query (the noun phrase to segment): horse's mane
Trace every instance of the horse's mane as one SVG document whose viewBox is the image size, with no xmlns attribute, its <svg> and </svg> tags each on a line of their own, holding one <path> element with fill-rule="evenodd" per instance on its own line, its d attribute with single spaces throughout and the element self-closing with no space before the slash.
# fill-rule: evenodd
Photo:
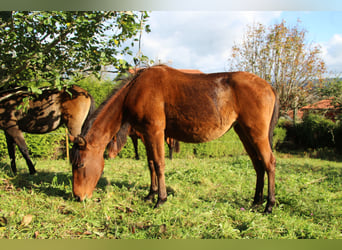
<svg viewBox="0 0 342 250">
<path fill-rule="evenodd" d="M 106 105 L 112 98 L 116 98 L 116 95 L 121 89 L 126 88 L 133 84 L 142 72 L 146 70 L 146 68 L 143 68 L 139 70 L 134 75 L 130 75 L 124 79 L 120 79 L 120 83 L 114 87 L 112 91 L 108 96 L 105 101 L 103 101 L 100 105 L 92 114 L 89 118 L 84 124 L 82 130 L 81 135 L 84 136 L 87 134 L 93 123 L 99 114 Z"/>
<path fill-rule="evenodd" d="M 107 149 L 110 150 L 115 151 L 115 149 L 114 145 L 116 144 L 116 155 L 118 154 L 126 143 L 127 141 L 127 137 L 129 133 L 131 126 L 129 123 L 124 123 L 121 127 L 117 133 L 115 137 L 115 141 L 114 139 L 111 140 L 107 146 Z"/>
</svg>

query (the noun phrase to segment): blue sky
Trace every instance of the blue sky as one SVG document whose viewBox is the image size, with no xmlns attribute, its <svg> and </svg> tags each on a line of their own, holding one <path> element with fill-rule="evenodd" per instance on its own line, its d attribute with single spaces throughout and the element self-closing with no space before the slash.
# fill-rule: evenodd
<svg viewBox="0 0 342 250">
<path fill-rule="evenodd" d="M 298 19 L 302 20 L 300 26 L 306 29 L 308 42 L 312 42 L 321 46 L 322 56 L 326 63 L 329 71 L 338 72 L 342 72 L 342 11 L 152 11 L 150 14 L 149 24 L 151 25 L 152 32 L 148 34 L 143 34 L 142 45 L 142 50 L 145 55 L 156 61 L 168 64 L 176 68 L 199 69 L 206 73 L 227 71 L 227 60 L 230 55 L 232 46 L 241 40 L 247 26 L 256 23 L 261 23 L 267 26 L 284 20 L 291 25 L 295 25 Z"/>
<path fill-rule="evenodd" d="M 295 23 L 298 18 L 301 20 L 302 24 L 301 26 L 307 30 L 308 30 L 308 37 L 316 42 L 325 42 L 329 41 L 334 34 L 342 34 L 342 11 L 323 11 L 307 12 L 289 11 L 287 12 L 282 12 L 281 18 L 286 20 L 291 23 Z"/>
</svg>

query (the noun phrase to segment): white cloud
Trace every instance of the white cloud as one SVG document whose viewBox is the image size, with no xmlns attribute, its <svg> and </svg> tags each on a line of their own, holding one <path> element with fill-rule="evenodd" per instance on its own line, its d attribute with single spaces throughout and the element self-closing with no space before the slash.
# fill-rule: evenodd
<svg viewBox="0 0 342 250">
<path fill-rule="evenodd" d="M 329 70 L 330 70 L 336 73 L 341 73 L 342 71 L 342 34 L 335 34 L 330 40 L 322 45 L 323 57 Z"/>
<path fill-rule="evenodd" d="M 254 12 L 250 11 L 238 12 L 201 12 L 197 11 L 187 12 L 169 12 L 152 12 L 149 23 L 151 26 L 152 32 L 148 34 L 144 34 L 142 42 L 142 50 L 145 55 L 154 60 L 159 60 L 163 63 L 167 63 L 171 61 L 170 65 L 177 68 L 199 69 L 205 72 L 214 72 L 225 71 L 226 62 L 230 54 L 230 51 L 234 43 L 240 40 L 245 30 L 247 24 L 253 24 L 253 22 L 259 22 L 266 25 L 276 18 L 280 17 L 280 12 Z"/>
</svg>

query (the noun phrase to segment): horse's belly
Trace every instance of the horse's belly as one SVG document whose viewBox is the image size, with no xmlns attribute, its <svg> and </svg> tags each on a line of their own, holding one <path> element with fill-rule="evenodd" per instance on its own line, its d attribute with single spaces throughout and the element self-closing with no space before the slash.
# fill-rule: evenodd
<svg viewBox="0 0 342 250">
<path fill-rule="evenodd" d="M 35 133 L 39 134 L 43 133 L 47 133 L 57 129 L 60 126 L 61 122 L 61 115 L 54 112 L 49 112 L 48 114 L 44 113 L 40 115 L 34 115 L 29 113 L 29 114 L 23 117 L 21 118 L 23 119 L 18 120 L 18 125 L 21 130 L 25 132 L 31 133 Z"/>
<path fill-rule="evenodd" d="M 167 136 L 181 141 L 194 143 L 207 142 L 215 139 L 221 136 L 228 131 L 237 117 L 235 111 L 228 105 L 224 108 L 213 105 L 208 101 L 206 105 L 193 105 L 184 109 L 184 105 L 182 108 L 168 108 L 166 115 L 166 134 Z"/>
<path fill-rule="evenodd" d="M 165 133 L 167 137 L 171 137 L 180 141 L 192 143 L 198 143 L 207 142 L 218 138 L 228 131 L 231 127 L 231 123 L 227 123 L 223 124 L 218 122 L 215 123 L 211 122 L 208 123 L 203 121 L 195 124 L 191 123 L 185 124 L 187 123 L 180 123 L 176 121 L 168 121 L 167 124 Z"/>
</svg>

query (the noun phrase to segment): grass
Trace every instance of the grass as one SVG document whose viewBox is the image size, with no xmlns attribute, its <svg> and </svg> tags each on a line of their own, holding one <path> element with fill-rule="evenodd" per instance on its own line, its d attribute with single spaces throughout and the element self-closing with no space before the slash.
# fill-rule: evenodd
<svg viewBox="0 0 342 250">
<path fill-rule="evenodd" d="M 154 204 L 143 201 L 143 197 L 147 194 L 149 186 L 149 173 L 145 160 L 137 160 L 119 158 L 106 161 L 104 173 L 95 191 L 92 199 L 79 203 L 72 199 L 71 174 L 70 164 L 62 160 L 40 160 L 36 167 L 39 173 L 31 177 L 23 160 L 18 160 L 19 175 L 13 176 L 10 171 L 8 163 L 4 160 L 0 162 L 0 239 L 83 239 L 87 238 L 110 239 L 246 239 L 254 238 L 261 239 L 342 239 L 342 163 L 324 160 L 278 154 L 277 159 L 276 192 L 277 203 L 272 214 L 266 215 L 262 213 L 264 206 L 253 208 L 252 203 L 255 185 L 255 173 L 249 158 L 244 155 L 221 158 L 197 158 L 166 160 L 166 180 L 168 195 L 168 201 L 161 208 L 153 209 Z"/>
</svg>

